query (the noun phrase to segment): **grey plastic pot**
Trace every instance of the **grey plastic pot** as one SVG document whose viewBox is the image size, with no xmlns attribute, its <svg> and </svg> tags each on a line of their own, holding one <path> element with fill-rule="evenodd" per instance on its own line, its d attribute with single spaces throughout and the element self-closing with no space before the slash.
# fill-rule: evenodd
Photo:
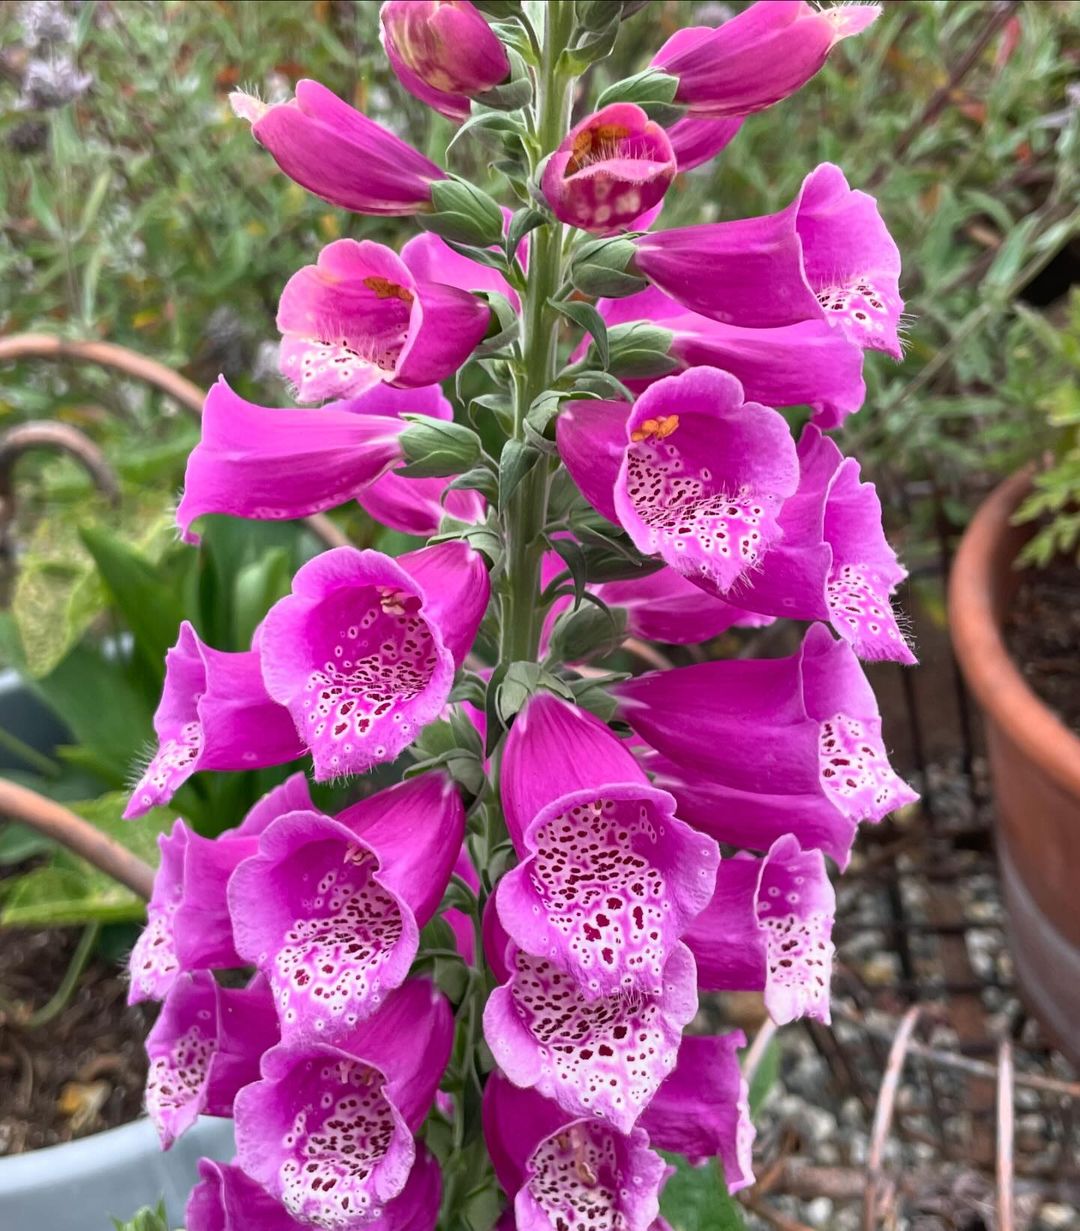
<svg viewBox="0 0 1080 1231">
<path fill-rule="evenodd" d="M 127 1220 L 143 1206 L 154 1206 L 164 1197 L 170 1228 L 182 1227 L 185 1202 L 197 1179 L 197 1161 L 201 1157 L 229 1160 L 234 1152 L 232 1121 L 203 1118 L 167 1152 L 161 1152 L 153 1126 L 144 1117 L 126 1125 L 60 1145 L 0 1159 L 0 1227 L 5 1231 L 113 1231 L 112 1219 Z"/>
</svg>

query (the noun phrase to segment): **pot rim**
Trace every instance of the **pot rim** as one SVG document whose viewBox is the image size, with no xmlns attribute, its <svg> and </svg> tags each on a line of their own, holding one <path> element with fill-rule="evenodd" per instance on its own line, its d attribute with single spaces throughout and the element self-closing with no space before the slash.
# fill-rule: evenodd
<svg viewBox="0 0 1080 1231">
<path fill-rule="evenodd" d="M 961 539 L 950 573 L 948 588 L 948 615 L 953 649 L 967 683 L 983 710 L 1025 754 L 1065 791 L 1080 796 L 1080 738 L 1065 726 L 1029 686 L 1009 653 L 994 608 L 994 560 L 1003 537 L 1012 529 L 1011 517 L 1030 489 L 1034 466 L 1029 464 L 1000 483 L 984 500 Z"/>
</svg>

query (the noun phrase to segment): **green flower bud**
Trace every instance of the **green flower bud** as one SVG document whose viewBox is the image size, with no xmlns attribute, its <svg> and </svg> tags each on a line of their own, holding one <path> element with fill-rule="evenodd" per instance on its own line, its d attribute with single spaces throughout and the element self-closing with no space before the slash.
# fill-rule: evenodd
<svg viewBox="0 0 1080 1231">
<path fill-rule="evenodd" d="M 681 366 L 669 353 L 674 337 L 673 332 L 651 321 L 634 321 L 613 327 L 608 334 L 610 355 L 609 372 L 619 379 L 641 378 L 661 375 L 675 370 Z"/>
<path fill-rule="evenodd" d="M 478 463 L 482 455 L 482 443 L 477 433 L 464 425 L 427 416 L 407 414 L 402 416 L 410 424 L 398 439 L 408 465 L 397 472 L 405 476 L 416 478 L 455 475 L 468 471 Z"/>
<path fill-rule="evenodd" d="M 417 220 L 425 229 L 453 242 L 485 248 L 502 243 L 504 218 L 498 205 L 487 193 L 459 177 L 435 181 L 432 185 L 432 211 L 417 215 Z"/>
<path fill-rule="evenodd" d="M 585 602 L 575 610 L 564 611 L 556 620 L 549 643 L 549 654 L 554 661 L 577 662 L 610 654 L 623 642 L 626 630 L 626 614 L 623 609 L 600 607 L 591 602 Z"/>
<path fill-rule="evenodd" d="M 635 248 L 634 242 L 624 236 L 588 241 L 579 248 L 571 264 L 570 277 L 575 288 L 588 296 L 623 297 L 645 289 L 647 281 L 633 271 Z"/>
</svg>

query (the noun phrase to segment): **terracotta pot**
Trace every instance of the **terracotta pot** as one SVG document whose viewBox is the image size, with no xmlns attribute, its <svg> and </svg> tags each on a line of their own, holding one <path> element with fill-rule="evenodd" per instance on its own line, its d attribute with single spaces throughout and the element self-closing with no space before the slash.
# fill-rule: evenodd
<svg viewBox="0 0 1080 1231">
<path fill-rule="evenodd" d="M 983 710 L 998 822 L 997 846 L 1018 983 L 1028 1003 L 1058 1046 L 1075 1062 L 1080 1064 L 1080 741 L 1032 691 L 1007 652 L 1001 628 L 1021 578 L 1013 563 L 1032 528 L 1011 526 L 1011 517 L 1030 489 L 1030 467 L 1005 480 L 983 503 L 961 541 L 949 582 L 949 618 L 954 649 L 967 682 Z"/>
</svg>

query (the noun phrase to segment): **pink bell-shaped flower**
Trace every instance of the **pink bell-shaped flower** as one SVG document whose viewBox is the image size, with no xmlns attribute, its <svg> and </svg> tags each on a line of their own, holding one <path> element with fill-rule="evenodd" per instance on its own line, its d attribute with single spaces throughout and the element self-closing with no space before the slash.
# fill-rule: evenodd
<svg viewBox="0 0 1080 1231">
<path fill-rule="evenodd" d="M 549 207 L 562 222 L 603 236 L 649 223 L 646 217 L 662 200 L 676 173 L 675 155 L 665 131 L 634 104 L 615 103 L 584 119 L 572 130 L 545 163 L 540 186 Z"/>
<path fill-rule="evenodd" d="M 477 8 L 466 0 L 388 0 L 380 9 L 381 35 L 384 48 L 397 78 L 409 92 L 451 120 L 460 121 L 470 114 L 470 99 L 502 83 L 510 74 L 510 63 L 504 47 Z"/>
</svg>

